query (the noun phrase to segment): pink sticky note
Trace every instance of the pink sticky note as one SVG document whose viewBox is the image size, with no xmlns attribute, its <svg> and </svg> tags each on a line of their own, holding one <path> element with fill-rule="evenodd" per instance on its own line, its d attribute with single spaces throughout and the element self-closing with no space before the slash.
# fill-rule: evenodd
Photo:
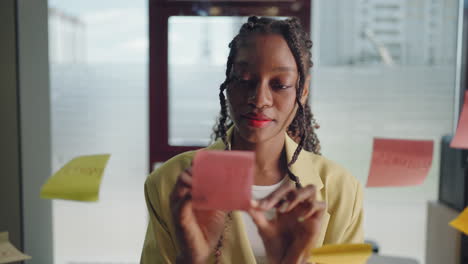
<svg viewBox="0 0 468 264">
<path fill-rule="evenodd" d="M 455 148 L 461 148 L 468 149 L 468 91 L 465 91 L 464 103 L 459 120 L 457 129 L 454 137 L 450 145 L 450 147 Z"/>
<path fill-rule="evenodd" d="M 251 193 L 251 189 L 253 184 L 254 164 L 255 159 L 254 152 L 240 151 L 214 151 L 202 150 L 197 152 L 193 160 L 192 175 L 192 195 L 194 208 L 201 209 L 215 209 L 228 211 L 233 210 L 246 210 L 250 207 Z"/>
<path fill-rule="evenodd" d="M 432 164 L 433 150 L 433 141 L 419 140 L 382 139 L 376 137 L 374 140 L 372 159 L 367 183 L 366 187 L 381 187 L 418 185 L 423 183 L 428 174 Z"/>
</svg>

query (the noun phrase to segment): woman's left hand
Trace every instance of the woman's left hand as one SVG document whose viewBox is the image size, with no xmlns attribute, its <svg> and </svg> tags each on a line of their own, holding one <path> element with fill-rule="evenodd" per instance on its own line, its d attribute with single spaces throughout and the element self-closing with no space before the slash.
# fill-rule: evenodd
<svg viewBox="0 0 468 264">
<path fill-rule="evenodd" d="M 311 251 L 315 245 L 320 233 L 321 225 L 321 220 L 326 207 L 324 202 L 316 200 L 316 188 L 312 185 L 305 186 L 304 188 L 298 189 L 288 182 L 263 199 L 258 201 L 253 201 L 249 213 L 257 227 L 264 244 L 269 263 L 275 264 L 292 263 L 306 263 Z M 276 208 L 276 216 L 272 220 L 267 219 L 264 213 L 272 208 Z"/>
</svg>

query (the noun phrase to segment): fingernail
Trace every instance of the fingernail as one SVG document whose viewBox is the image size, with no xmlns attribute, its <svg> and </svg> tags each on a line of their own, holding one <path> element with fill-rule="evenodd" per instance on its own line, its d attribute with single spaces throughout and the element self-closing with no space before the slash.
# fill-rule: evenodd
<svg viewBox="0 0 468 264">
<path fill-rule="evenodd" d="M 305 218 L 301 216 L 302 217 L 298 217 L 297 221 L 299 222 L 303 222 L 305 219 Z"/>
<path fill-rule="evenodd" d="M 288 202 L 284 202 L 280 207 L 279 211 L 282 213 L 286 212 L 287 207 L 288 209 L 289 204 Z"/>
<path fill-rule="evenodd" d="M 254 200 L 251 200 L 250 205 L 251 203 L 251 207 L 257 208 L 259 205 L 258 201 Z"/>
</svg>

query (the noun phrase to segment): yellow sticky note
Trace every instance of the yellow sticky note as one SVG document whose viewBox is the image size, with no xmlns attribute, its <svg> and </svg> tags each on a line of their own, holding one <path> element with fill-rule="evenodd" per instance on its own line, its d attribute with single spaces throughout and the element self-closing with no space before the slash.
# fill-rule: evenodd
<svg viewBox="0 0 468 264">
<path fill-rule="evenodd" d="M 468 235 L 468 207 L 466 207 L 462 213 L 455 219 L 449 223 L 451 226 L 467 235 Z"/>
<path fill-rule="evenodd" d="M 26 260 L 32 258 L 29 256 L 24 254 L 17 249 L 9 242 L 8 233 L 9 232 L 1 232 L 0 235 L 0 264 L 21 261 Z"/>
<path fill-rule="evenodd" d="M 83 201 L 98 201 L 99 189 L 103 173 L 108 160 L 111 156 L 108 154 L 103 154 L 101 155 L 94 155 L 82 156 L 75 158 L 69 162 L 53 175 L 42 187 L 40 194 L 41 198 L 52 199 L 61 199 Z"/>
<path fill-rule="evenodd" d="M 309 262 L 312 262 L 320 264 L 361 264 L 366 263 L 368 259 L 372 253 L 372 246 L 369 244 L 338 244 L 334 245 L 326 245 L 312 250 L 312 255 L 309 259 Z"/>
</svg>

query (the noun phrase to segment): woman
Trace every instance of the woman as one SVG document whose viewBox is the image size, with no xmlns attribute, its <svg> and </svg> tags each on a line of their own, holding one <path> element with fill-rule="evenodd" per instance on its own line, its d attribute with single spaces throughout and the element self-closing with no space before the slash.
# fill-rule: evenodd
<svg viewBox="0 0 468 264">
<path fill-rule="evenodd" d="M 227 63 L 226 78 L 220 89 L 221 114 L 214 134 L 217 141 L 207 148 L 215 150 L 250 150 L 256 152 L 256 160 L 252 202 L 249 212 L 196 211 L 192 208 L 191 195 L 191 162 L 195 152 L 186 152 L 171 159 L 150 175 L 145 184 L 145 192 L 150 218 L 141 260 L 146 263 L 306 263 L 312 249 L 324 244 L 347 243 L 359 243 L 363 241 L 362 217 L 362 188 L 356 179 L 336 164 L 319 155 L 320 145 L 314 130 L 317 126 L 310 111 L 308 100 L 310 77 L 309 70 L 312 66 L 310 50 L 312 43 L 296 19 L 276 20 L 265 18 L 250 17 L 230 44 L 230 51 Z"/>
</svg>

